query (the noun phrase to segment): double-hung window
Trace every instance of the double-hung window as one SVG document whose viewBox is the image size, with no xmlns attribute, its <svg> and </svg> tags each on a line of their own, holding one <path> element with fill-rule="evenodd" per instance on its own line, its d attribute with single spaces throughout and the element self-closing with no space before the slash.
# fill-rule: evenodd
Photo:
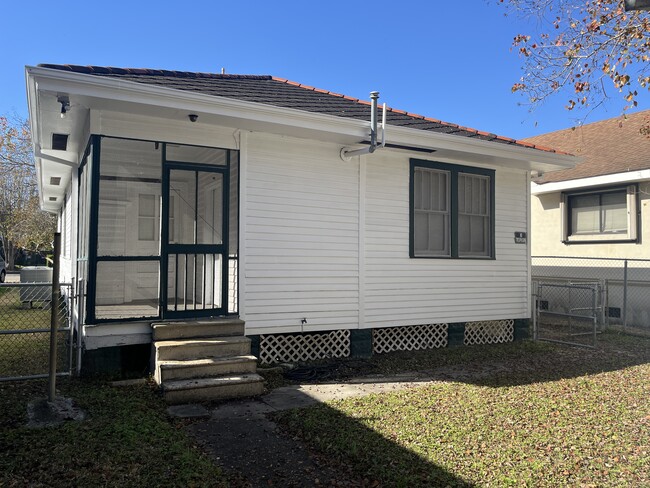
<svg viewBox="0 0 650 488">
<path fill-rule="evenodd" d="M 562 230 L 564 243 L 602 241 L 635 241 L 637 237 L 637 222 L 636 185 L 631 185 L 626 187 L 616 187 L 567 193 L 563 195 L 562 203 L 563 207 L 562 213 L 563 221 Z"/>
<path fill-rule="evenodd" d="M 410 257 L 449 258 L 494 258 L 494 171 L 458 165 L 417 160 L 411 160 L 410 181 L 411 185 L 410 224 L 411 233 L 410 244 Z"/>
</svg>

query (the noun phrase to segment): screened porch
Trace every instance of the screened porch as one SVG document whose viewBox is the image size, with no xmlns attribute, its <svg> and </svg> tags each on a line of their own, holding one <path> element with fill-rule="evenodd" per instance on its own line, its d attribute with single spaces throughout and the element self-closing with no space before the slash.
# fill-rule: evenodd
<svg viewBox="0 0 650 488">
<path fill-rule="evenodd" d="M 197 317 L 236 314 L 238 310 L 238 151 L 233 150 L 99 136 L 92 136 L 79 173 L 79 226 L 77 275 L 87 294 L 83 306 L 87 323 L 144 319 Z"/>
</svg>

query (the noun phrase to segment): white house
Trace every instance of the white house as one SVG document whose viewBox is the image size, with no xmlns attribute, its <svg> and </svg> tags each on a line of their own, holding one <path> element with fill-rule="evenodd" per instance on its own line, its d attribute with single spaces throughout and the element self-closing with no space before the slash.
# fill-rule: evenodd
<svg viewBox="0 0 650 488">
<path fill-rule="evenodd" d="M 264 361 L 353 355 L 390 350 L 512 340 L 527 328 L 531 277 L 529 231 L 530 172 L 572 167 L 576 159 L 566 154 L 390 108 L 386 110 L 385 147 L 381 147 L 381 119 L 377 133 L 379 147 L 371 154 L 371 103 L 273 77 L 55 65 L 25 68 L 42 208 L 60 214 L 64 279 L 74 281 L 78 297 L 73 311 L 84 349 L 84 369 L 148 365 L 151 341 L 163 343 L 163 333 L 152 333 L 152 323 L 162 330 L 173 321 L 186 332 L 198 318 L 236 317 L 245 323 L 243 333 L 252 341 L 254 354 Z"/>
</svg>

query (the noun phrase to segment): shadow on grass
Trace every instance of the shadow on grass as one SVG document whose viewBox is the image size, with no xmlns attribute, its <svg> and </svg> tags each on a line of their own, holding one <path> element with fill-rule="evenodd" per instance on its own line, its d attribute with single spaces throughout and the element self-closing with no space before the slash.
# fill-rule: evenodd
<svg viewBox="0 0 650 488">
<path fill-rule="evenodd" d="M 314 405 L 314 400 L 304 392 L 295 390 L 289 402 L 296 407 L 313 406 L 276 412 L 270 404 L 259 402 L 224 405 L 211 419 L 187 425 L 188 431 L 214 460 L 229 472 L 233 486 L 260 488 L 271 486 L 296 487 L 342 486 L 347 488 L 410 487 L 420 486 L 425 487 L 468 487 L 472 484 L 402 445 L 396 440 L 375 431 L 365 423 L 370 419 L 353 418 L 326 404 Z M 315 448 L 310 451 L 305 444 Z"/>
<path fill-rule="evenodd" d="M 394 440 L 375 431 L 366 425 L 381 420 L 376 418 L 353 418 L 340 411 L 325 404 L 320 404 L 309 409 L 297 409 L 275 413 L 271 417 L 291 435 L 296 435 L 319 451 L 327 454 L 330 463 L 338 464 L 338 469 L 348 473 L 353 482 L 351 486 L 420 487 L 470 487 L 475 485 L 400 444 L 397 440 L 398 432 L 394 433 Z"/>
</svg>

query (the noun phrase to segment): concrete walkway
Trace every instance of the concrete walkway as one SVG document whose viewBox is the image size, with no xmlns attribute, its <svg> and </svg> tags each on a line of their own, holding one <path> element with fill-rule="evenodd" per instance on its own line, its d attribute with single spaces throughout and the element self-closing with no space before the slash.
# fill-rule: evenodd
<svg viewBox="0 0 650 488">
<path fill-rule="evenodd" d="M 433 380 L 430 376 L 419 373 L 408 373 L 392 376 L 375 375 L 354 379 L 339 383 L 301 384 L 277 388 L 265 395 L 256 398 L 232 401 L 220 404 L 210 410 L 199 404 L 173 406 L 168 408 L 170 415 L 182 418 L 202 417 L 215 419 L 236 418 L 249 418 L 253 416 L 265 415 L 270 412 L 306 407 L 318 403 L 377 393 L 384 393 L 422 385 Z"/>
<path fill-rule="evenodd" d="M 257 488 L 268 487 L 318 487 L 329 486 L 362 487 L 367 485 L 368 480 L 356 479 L 351 470 L 329 465 L 327 461 L 313 454 L 297 439 L 284 434 L 266 414 L 282 410 L 305 407 L 322 402 L 381 392 L 395 391 L 421 384 L 423 379 L 418 373 L 391 377 L 377 376 L 361 378 L 342 383 L 302 384 L 278 388 L 259 398 L 232 401 L 218 405 L 210 410 L 200 404 L 172 406 L 168 410 L 171 415 L 188 418 L 201 416 L 204 420 L 187 425 L 188 432 L 210 456 L 232 476 L 236 477 L 234 486 Z"/>
</svg>

